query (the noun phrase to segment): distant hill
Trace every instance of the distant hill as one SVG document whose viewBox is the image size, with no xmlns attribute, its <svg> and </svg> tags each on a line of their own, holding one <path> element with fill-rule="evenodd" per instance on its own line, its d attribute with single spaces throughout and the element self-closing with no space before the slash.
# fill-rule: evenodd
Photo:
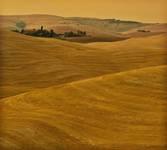
<svg viewBox="0 0 167 150">
<path fill-rule="evenodd" d="M 28 27 L 35 27 L 41 25 L 48 27 L 48 28 L 55 27 L 56 30 L 56 26 L 60 27 L 64 27 L 64 31 L 68 25 L 70 31 L 73 28 L 89 28 L 86 30 L 93 29 L 98 29 L 98 30 L 102 29 L 105 30 L 101 32 L 105 32 L 104 33 L 108 31 L 111 32 L 119 32 L 126 31 L 130 29 L 147 25 L 147 24 L 139 22 L 130 21 L 126 21 L 113 19 L 102 19 L 90 18 L 72 17 L 63 17 L 48 15 L 25 15 L 21 16 L 17 15 L 19 16 L 0 16 L 1 21 L 1 25 L 7 26 L 11 25 L 18 20 L 24 20 L 28 25 Z"/>
<path fill-rule="evenodd" d="M 159 27 L 159 30 L 154 30 L 160 25 L 156 24 L 144 23 L 133 21 L 128 21 L 113 19 L 103 19 L 93 18 L 71 17 L 63 17 L 51 15 L 19 15 L 15 16 L 0 16 L 0 26 L 1 28 L 5 28 L 12 29 L 17 21 L 21 20 L 25 22 L 26 22 L 27 26 L 28 29 L 39 28 L 42 26 L 47 29 L 52 29 L 56 32 L 58 33 L 71 32 L 69 31 L 77 32 L 77 30 L 86 31 L 86 33 L 91 37 L 83 38 L 70 38 L 67 40 L 71 41 L 84 43 L 95 42 L 107 42 L 118 41 L 133 37 L 136 37 L 136 31 L 141 28 L 145 30 L 145 27 L 152 26 L 152 29 L 150 33 L 141 34 L 137 33 L 137 36 L 147 36 L 159 34 L 163 32 L 166 32 L 167 30 L 166 26 L 163 26 Z M 128 32 L 131 31 L 131 34 Z"/>
<path fill-rule="evenodd" d="M 128 21 L 112 19 L 102 19 L 90 18 L 86 18 L 75 17 L 71 18 L 68 18 L 68 19 L 73 21 L 79 24 L 84 25 L 94 26 L 101 29 L 110 31 L 115 32 L 121 32 L 126 31 L 130 29 L 147 25 L 147 24 L 139 22 L 132 21 Z"/>
</svg>

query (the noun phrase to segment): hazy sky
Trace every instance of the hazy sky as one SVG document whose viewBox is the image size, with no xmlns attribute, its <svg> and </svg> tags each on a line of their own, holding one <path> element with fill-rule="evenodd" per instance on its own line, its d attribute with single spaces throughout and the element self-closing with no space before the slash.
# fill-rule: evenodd
<svg viewBox="0 0 167 150">
<path fill-rule="evenodd" d="M 23 14 L 50 14 L 62 16 L 76 16 L 87 17 L 108 18 L 114 18 L 130 20 L 137 20 L 145 22 L 167 22 L 166 8 L 167 6 L 167 0 L 26 0 L 0 0 L 1 4 L 0 9 L 0 14 L 8 15 Z"/>
</svg>

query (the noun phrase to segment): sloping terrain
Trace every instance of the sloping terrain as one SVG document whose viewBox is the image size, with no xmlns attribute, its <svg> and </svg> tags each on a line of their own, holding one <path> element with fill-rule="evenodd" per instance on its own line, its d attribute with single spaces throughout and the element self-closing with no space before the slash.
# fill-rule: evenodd
<svg viewBox="0 0 167 150">
<path fill-rule="evenodd" d="M 73 32 L 77 32 L 79 30 L 86 31 L 89 36 L 85 38 L 77 37 L 79 38 L 67 38 L 67 40 L 72 41 L 70 40 L 83 43 L 96 41 L 107 41 L 105 40 L 112 41 L 116 41 L 120 39 L 126 39 L 126 37 L 113 31 L 115 29 L 111 30 L 107 29 L 102 26 L 95 26 L 96 21 L 94 24 L 88 23 L 85 22 L 87 22 L 83 17 L 83 21 L 85 24 L 76 20 L 76 19 L 62 17 L 49 15 L 19 15 L 17 16 L 0 16 L 0 27 L 2 28 L 15 29 L 15 23 L 21 20 L 25 22 L 27 25 L 26 29 L 31 29 L 35 28 L 38 29 L 42 26 L 44 26 L 44 28 L 49 30 L 52 29 L 57 33 L 61 33 L 73 31 Z M 103 25 L 101 20 L 99 18 L 98 23 L 99 21 L 101 25 Z M 89 20 L 93 20 L 95 19 L 91 19 Z M 82 20 L 82 18 L 79 19 Z"/>
<path fill-rule="evenodd" d="M 127 31 L 131 29 L 137 28 L 138 27 L 142 27 L 150 24 L 138 22 L 132 21 L 128 21 L 113 19 L 106 19 L 90 18 L 75 17 L 71 17 L 66 19 L 71 20 L 72 20 L 72 21 L 82 25 L 86 25 L 93 26 L 100 29 L 105 31 L 120 32 Z"/>
<path fill-rule="evenodd" d="M 121 53 L 119 52 L 125 53 L 127 51 L 136 51 L 134 52 L 138 53 L 138 50 L 145 49 L 145 52 L 147 52 L 154 49 L 154 50 L 158 51 L 160 49 L 166 49 L 166 45 L 167 39 L 166 41 L 167 33 L 162 33 L 159 35 L 155 35 L 147 37 L 144 36 L 144 37 L 133 38 L 125 40 L 126 41 L 117 42 L 111 43 L 113 42 L 97 42 L 86 44 L 89 48 L 95 48 L 99 49 L 108 50 Z M 123 50 L 124 49 L 126 50 Z"/>
<path fill-rule="evenodd" d="M 167 32 L 167 28 L 166 24 L 150 23 L 144 23 L 132 21 L 128 21 L 113 19 L 103 19 L 93 18 L 71 17 L 63 17 L 51 15 L 43 15 L 35 14 L 33 15 L 26 15 L 4 16 L 0 16 L 0 27 L 2 28 L 6 28 L 11 30 L 16 28 L 15 26 L 16 22 L 20 21 L 20 20 L 24 21 L 27 25 L 26 28 L 29 29 L 38 29 L 42 26 L 44 26 L 44 28 L 49 30 L 52 29 L 57 33 L 61 33 L 73 31 L 73 32 L 77 32 L 78 30 L 85 31 L 87 31 L 86 32 L 88 36 L 83 38 L 81 37 L 70 38 L 66 38 L 67 41 L 72 41 L 81 43 L 98 42 L 111 42 L 124 40 L 128 38 L 135 37 L 141 37 L 146 36 L 157 35 L 162 33 Z M 138 30 L 148 30 L 151 32 L 138 32 Z"/>
<path fill-rule="evenodd" d="M 145 26 L 150 24 L 146 24 L 138 22 L 131 21 L 127 21 L 112 19 L 106 19 L 90 18 L 70 17 L 63 17 L 51 15 L 17 15 L 15 16 L 0 16 L 1 23 L 0 24 L 1 26 L 5 27 L 14 26 L 16 21 L 22 20 L 26 22 L 28 26 L 28 28 L 36 28 L 40 25 L 46 26 L 47 28 L 51 28 L 60 29 L 60 31 L 67 31 L 80 29 L 84 30 L 84 29 L 88 31 L 86 32 L 90 32 L 95 34 L 95 32 L 103 33 L 107 33 L 108 31 L 108 34 L 114 32 L 127 31 L 127 30 L 135 28 Z M 90 31 L 93 30 L 94 32 Z"/>
<path fill-rule="evenodd" d="M 5 97 L 15 95 L 24 92 L 32 90 L 36 88 L 40 88 L 67 83 L 88 78 L 114 73 L 145 67 L 162 65 L 166 64 L 166 59 L 167 55 L 165 39 L 166 39 L 166 35 L 161 36 L 161 39 L 158 35 L 151 38 L 136 39 L 128 40 L 111 44 L 111 48 L 104 45 L 104 50 L 99 49 L 101 44 L 94 43 L 98 45 L 98 49 L 93 47 L 91 48 L 88 46 L 54 39 L 40 38 L 31 37 L 8 31 L 1 30 L 0 35 L 0 41 L 1 49 L 0 56 L 1 66 L 0 64 L 1 75 L 0 73 L 1 79 L 0 84 L 1 90 L 0 97 Z"/>
<path fill-rule="evenodd" d="M 158 23 L 156 24 L 148 25 L 140 27 L 134 28 L 136 29 L 131 29 L 122 33 L 125 35 L 131 37 L 144 37 L 149 36 L 156 35 L 164 33 L 167 33 L 167 25 L 166 23 L 158 24 Z M 150 31 L 148 32 L 138 32 L 143 30 L 144 31 Z"/>
<path fill-rule="evenodd" d="M 1 127 L 0 134 L 1 150 L 53 150 L 108 150 L 165 150 L 167 145 L 166 141 L 167 137 L 166 130 L 167 103 L 166 82 L 167 82 L 166 73 L 167 66 L 157 66 L 114 74 L 66 84 L 49 88 L 36 90 L 12 97 L 0 100 L 0 108 L 2 111 Z"/>
<path fill-rule="evenodd" d="M 155 24 L 148 25 L 141 27 L 140 27 L 126 31 L 124 32 L 127 33 L 131 33 L 137 30 L 148 30 L 154 32 L 165 32 L 166 31 L 167 33 L 167 24 L 165 23 L 160 23 L 162 24 L 157 23 Z"/>
<path fill-rule="evenodd" d="M 166 130 L 167 118 L 167 100 L 166 85 L 167 55 L 166 34 L 156 35 L 147 37 L 133 38 L 127 40 L 112 43 L 106 42 L 100 42 L 88 44 L 80 44 L 54 39 L 31 37 L 1 29 L 0 32 L 0 95 L 0 123 L 0 150 L 100 150 L 165 150 L 167 146 L 167 134 Z M 77 20 L 79 18 L 72 18 Z"/>
</svg>

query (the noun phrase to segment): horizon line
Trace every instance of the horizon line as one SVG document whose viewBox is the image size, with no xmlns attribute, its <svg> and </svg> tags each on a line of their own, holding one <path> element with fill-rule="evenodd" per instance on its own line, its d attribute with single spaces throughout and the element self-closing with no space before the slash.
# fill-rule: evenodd
<svg viewBox="0 0 167 150">
<path fill-rule="evenodd" d="M 130 21 L 142 23 L 151 23 L 149 24 L 153 23 L 151 24 L 158 23 L 156 24 L 163 23 L 161 24 L 166 23 L 167 23 L 167 22 L 160 22 L 156 21 L 158 22 L 154 21 L 156 22 L 150 21 L 146 21 L 146 22 L 141 20 L 133 19 L 129 19 L 117 18 L 111 17 L 113 18 L 99 17 L 93 17 L 89 16 L 91 17 L 85 16 L 64 16 L 53 14 L 49 14 L 45 13 L 47 14 L 43 13 L 31 13 L 33 14 L 29 13 L 31 14 L 0 14 L 0 16 L 8 16 L 6 17 L 13 16 L 34 16 L 32 15 L 36 16 L 34 15 L 52 16 L 66 18 L 81 18 L 96 19 L 103 20 L 108 19 L 112 19 L 126 21 Z"/>
</svg>

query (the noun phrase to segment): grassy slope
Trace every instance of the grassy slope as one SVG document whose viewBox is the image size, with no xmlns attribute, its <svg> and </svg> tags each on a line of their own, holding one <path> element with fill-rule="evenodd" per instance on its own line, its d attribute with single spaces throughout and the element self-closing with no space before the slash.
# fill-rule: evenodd
<svg viewBox="0 0 167 150">
<path fill-rule="evenodd" d="M 0 103 L 0 108 L 2 109 L 1 132 L 1 149 L 4 150 L 12 149 L 19 150 L 34 150 L 38 149 L 47 150 L 51 150 L 55 149 L 62 150 L 103 150 L 107 149 L 114 150 L 165 150 L 166 144 L 166 117 L 167 113 L 166 108 L 167 102 L 166 100 L 167 96 L 165 83 L 167 82 L 166 73 L 167 66 L 159 66 L 150 68 L 140 69 L 119 73 L 112 75 L 108 75 L 81 81 L 48 88 L 35 91 L 4 99 Z"/>
<path fill-rule="evenodd" d="M 166 64 L 166 59 L 167 55 L 165 41 L 165 36 L 161 37 L 157 36 L 144 39 L 135 39 L 109 44 L 102 45 L 96 43 L 98 48 L 100 47 L 104 47 L 104 50 L 94 48 L 94 43 L 92 48 L 82 45 L 53 39 L 37 38 L 25 36 L 19 34 L 6 31 L 1 31 L 0 35 L 1 51 L 1 60 L 0 70 L 2 70 L 1 74 L 1 92 L 0 96 L 3 97 L 14 95 L 24 92 L 32 90 L 35 88 L 39 88 L 48 87 L 54 85 L 58 85 L 63 83 L 67 83 L 92 77 L 100 76 L 104 74 L 115 73 L 134 69 L 152 66 L 162 65 Z"/>
<path fill-rule="evenodd" d="M 88 47 L 100 49 L 107 50 L 118 51 L 122 51 L 123 54 L 126 50 L 135 50 L 138 54 L 138 50 L 146 48 L 144 49 L 148 51 L 153 50 L 166 49 L 166 39 L 167 35 L 166 33 L 162 33 L 159 35 L 155 35 L 148 37 L 141 37 L 128 39 L 124 41 L 116 42 L 113 43 L 109 42 L 97 42 L 86 44 Z M 124 51 L 121 49 L 125 49 Z"/>
<path fill-rule="evenodd" d="M 0 26 L 4 26 L 2 27 L 9 26 L 13 26 L 15 22 L 19 21 L 17 20 L 22 20 L 26 22 L 28 26 L 29 27 L 34 28 L 39 27 L 40 24 L 49 28 L 53 28 L 60 31 L 67 31 L 80 29 L 85 30 L 89 33 L 95 33 L 93 34 L 102 33 L 111 33 L 119 31 L 126 31 L 130 29 L 147 25 L 149 25 L 150 24 L 139 23 L 141 22 L 136 22 L 128 21 L 130 22 L 124 21 L 120 21 L 119 24 L 117 22 L 110 19 L 106 19 L 86 18 L 81 18 L 73 17 L 75 18 L 66 17 L 62 17 L 51 15 L 20 15 L 16 16 L 0 16 L 0 20 L 3 20 L 0 22 Z"/>
<path fill-rule="evenodd" d="M 123 35 L 117 33 L 113 33 L 113 29 L 112 30 L 112 31 L 106 28 L 104 28 L 103 23 L 100 23 L 100 26 L 95 26 L 96 22 L 94 22 L 92 18 L 93 24 L 87 23 L 89 24 L 85 23 L 88 21 L 81 18 L 85 24 L 84 24 L 81 22 L 71 18 L 67 18 L 63 17 L 48 15 L 26 15 L 18 16 L 20 15 L 17 16 L 0 16 L 0 27 L 5 28 L 9 28 L 13 29 L 15 25 L 15 21 L 16 23 L 18 20 L 22 20 L 26 22 L 27 26 L 26 28 L 28 29 L 32 29 L 34 28 L 39 29 L 41 25 L 42 25 L 49 30 L 53 28 L 55 32 L 60 33 L 69 32 L 71 31 L 76 32 L 79 30 L 86 31 L 89 36 L 90 37 L 82 38 L 66 38 L 66 40 L 71 41 L 71 40 L 76 42 L 83 43 L 91 42 L 96 41 L 117 41 L 122 40 L 127 38 Z M 107 24 L 113 28 L 112 26 L 112 25 L 106 22 Z M 97 22 L 101 22 L 100 20 Z"/>
<path fill-rule="evenodd" d="M 69 31 L 77 32 L 77 30 L 79 30 L 86 31 L 89 36 L 90 34 L 90 36 L 82 38 L 66 38 L 66 40 L 71 41 L 82 43 L 96 42 L 119 41 L 126 39 L 126 38 L 137 37 L 156 35 L 166 31 L 166 24 L 147 24 L 138 22 L 128 21 L 119 21 L 119 23 L 115 20 L 111 19 L 107 19 L 87 18 L 81 18 L 73 17 L 75 18 L 62 17 L 50 15 L 20 15 L 16 16 L 0 16 L 0 27 L 7 28 L 14 28 L 15 24 L 18 20 L 22 20 L 26 22 L 27 24 L 27 28 L 29 29 L 36 28 L 40 28 L 41 25 L 48 29 L 53 29 L 58 33 L 63 33 Z M 139 29 L 149 30 L 152 32 L 148 33 L 143 33 L 135 32 Z"/>
<path fill-rule="evenodd" d="M 0 38 L 1 52 L 0 54 L 1 60 L 0 70 L 2 70 L 1 75 L 1 97 L 17 95 L 16 96 L 0 100 L 0 110 L 2 111 L 0 131 L 0 149 L 5 150 L 9 150 L 13 149 L 18 150 L 34 150 L 38 149 L 45 150 L 52 150 L 56 149 L 61 150 L 114 150 L 139 150 L 143 149 L 156 150 L 165 150 L 166 144 L 166 104 L 166 100 L 167 96 L 165 83 L 167 82 L 165 69 L 167 69 L 166 62 L 167 53 L 166 48 L 166 34 L 162 35 L 142 38 L 132 39 L 120 42 L 110 43 L 96 43 L 84 45 L 51 39 L 34 38 L 6 31 L 1 31 Z M 16 95 L 28 91 L 32 92 Z M 36 88 L 45 88 L 36 90 Z"/>
<path fill-rule="evenodd" d="M 155 32 L 167 32 L 167 23 L 164 23 L 160 24 L 154 24 L 141 27 L 140 27 L 123 32 L 128 34 L 129 32 L 129 34 L 132 33 L 133 33 L 137 30 L 148 30 L 154 33 Z"/>
<path fill-rule="evenodd" d="M 15 22 L 19 21 L 17 20 L 22 20 L 26 22 L 27 24 L 27 28 L 40 28 L 41 25 L 45 26 L 43 27 L 49 29 L 53 29 L 56 31 L 54 32 L 62 33 L 72 31 L 77 32 L 75 31 L 80 30 L 87 31 L 87 33 L 92 35 L 93 36 L 100 35 L 104 36 L 106 35 L 110 35 L 112 32 L 108 30 L 104 29 L 105 30 L 100 30 L 102 29 L 91 24 L 85 24 L 85 25 L 70 19 L 62 17 L 47 15 L 25 15 L 21 16 L 0 16 L 0 21 L 1 19 L 0 26 L 3 27 L 11 27 L 15 26 Z"/>
</svg>

